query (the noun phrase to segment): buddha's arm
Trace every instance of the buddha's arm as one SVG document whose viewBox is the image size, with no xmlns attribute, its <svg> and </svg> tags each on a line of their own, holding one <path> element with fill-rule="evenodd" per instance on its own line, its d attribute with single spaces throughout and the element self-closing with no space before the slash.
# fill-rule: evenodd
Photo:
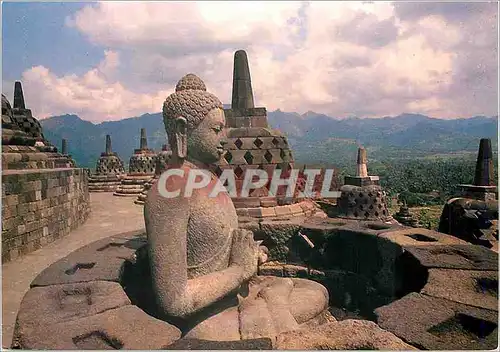
<svg viewBox="0 0 500 352">
<path fill-rule="evenodd" d="M 219 272 L 215 272 L 204 276 L 188 280 L 187 271 L 187 246 L 186 241 L 189 216 L 189 200 L 185 198 L 177 198 L 167 199 L 160 196 L 153 191 L 148 196 L 144 210 L 148 237 L 152 279 L 159 305 L 165 314 L 173 316 L 184 316 L 195 312 L 217 301 L 236 288 L 243 282 L 243 269 L 237 266 L 232 266 Z"/>
</svg>

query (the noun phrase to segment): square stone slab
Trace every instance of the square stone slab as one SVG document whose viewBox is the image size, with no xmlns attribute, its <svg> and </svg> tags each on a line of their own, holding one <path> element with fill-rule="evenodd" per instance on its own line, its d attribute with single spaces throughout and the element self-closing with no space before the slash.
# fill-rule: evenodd
<svg viewBox="0 0 500 352">
<path fill-rule="evenodd" d="M 424 266 L 428 268 L 442 268 L 453 269 L 498 271 L 498 254 L 484 247 L 477 245 L 468 244 L 466 245 L 452 245 L 430 246 L 405 246 L 405 250 L 412 254 Z"/>
<path fill-rule="evenodd" d="M 375 310 L 378 325 L 391 332 L 405 341 L 419 348 L 433 350 L 496 349 L 498 341 L 498 312 L 470 306 L 440 298 L 432 297 L 416 293 L 412 293 L 399 300 Z"/>
<path fill-rule="evenodd" d="M 498 271 L 492 271 L 458 270 L 452 269 L 429 269 L 429 274 L 427 283 L 420 292 L 430 296 L 439 297 L 453 301 L 469 305 L 498 311 Z"/>
<path fill-rule="evenodd" d="M 468 242 L 462 240 L 455 237 L 438 232 L 422 228 L 406 228 L 400 230 L 387 232 L 383 232 L 380 237 L 388 239 L 403 246 L 430 246 L 454 244 L 464 245 L 468 245 Z"/>
</svg>

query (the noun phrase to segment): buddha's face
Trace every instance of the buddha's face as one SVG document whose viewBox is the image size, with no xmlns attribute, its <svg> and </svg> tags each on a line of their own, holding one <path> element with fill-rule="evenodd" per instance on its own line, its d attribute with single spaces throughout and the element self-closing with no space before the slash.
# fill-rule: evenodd
<svg viewBox="0 0 500 352">
<path fill-rule="evenodd" d="M 190 159 L 196 160 L 208 164 L 216 162 L 220 159 L 224 151 L 223 147 L 226 143 L 224 130 L 225 122 L 225 118 L 223 110 L 219 108 L 211 110 L 202 121 L 188 136 L 187 144 L 188 155 Z"/>
</svg>

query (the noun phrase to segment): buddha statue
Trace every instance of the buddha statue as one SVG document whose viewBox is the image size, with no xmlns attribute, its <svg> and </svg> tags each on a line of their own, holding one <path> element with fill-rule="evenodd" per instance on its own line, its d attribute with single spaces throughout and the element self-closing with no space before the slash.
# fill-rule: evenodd
<svg viewBox="0 0 500 352">
<path fill-rule="evenodd" d="M 156 298 L 158 314 L 164 320 L 176 319 L 184 322 L 183 334 L 187 337 L 211 340 L 235 340 L 264 337 L 272 338 L 282 332 L 297 329 L 303 324 L 319 320 L 328 310 L 328 292 L 321 284 L 306 279 L 257 276 L 258 265 L 266 260 L 266 249 L 253 239 L 253 232 L 238 228 L 238 219 L 235 208 L 229 195 L 225 190 L 213 197 L 210 193 L 219 181 L 215 174 L 210 174 L 210 181 L 207 186 L 193 190 L 191 197 L 183 196 L 190 170 L 209 170 L 209 165 L 219 160 L 223 154 L 225 117 L 221 102 L 217 97 L 207 91 L 204 82 L 194 74 L 188 74 L 179 81 L 174 92 L 165 100 L 163 108 L 163 119 L 172 153 L 172 158 L 166 168 L 182 170 L 184 175 L 155 179 L 144 203 L 144 212 L 148 244 L 148 253 L 154 294 Z M 178 197 L 162 197 L 161 186 L 170 191 L 181 190 Z"/>
</svg>

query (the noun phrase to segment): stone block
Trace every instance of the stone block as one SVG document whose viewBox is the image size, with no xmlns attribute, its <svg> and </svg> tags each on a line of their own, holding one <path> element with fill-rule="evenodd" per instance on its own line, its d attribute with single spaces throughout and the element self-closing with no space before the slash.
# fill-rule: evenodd
<svg viewBox="0 0 500 352">
<path fill-rule="evenodd" d="M 455 237 L 438 232 L 422 228 L 407 228 L 398 230 L 386 232 L 382 232 L 379 236 L 390 240 L 403 246 L 431 246 L 453 244 L 464 245 L 468 245 L 468 243 Z"/>
<path fill-rule="evenodd" d="M 247 210 L 248 216 L 258 218 L 264 218 L 277 216 L 276 215 L 274 208 L 267 208 L 259 207 L 257 208 L 248 208 Z"/>
<path fill-rule="evenodd" d="M 17 323 L 21 330 L 39 325 L 49 325 L 95 315 L 105 311 L 127 305 L 131 303 L 119 283 L 100 281 L 79 283 L 60 285 L 53 285 L 42 287 L 34 287 L 27 292 L 22 301 L 17 319 Z"/>
<path fill-rule="evenodd" d="M 56 349 L 60 350 L 77 349 L 81 350 L 90 349 L 130 349 L 134 350 L 141 349 L 160 349 L 171 344 L 182 336 L 180 330 L 174 326 L 150 316 L 136 306 L 128 305 L 119 308 L 108 310 L 99 314 L 74 320 L 39 326 L 35 328 L 27 328 L 15 337 L 13 346 L 23 349 Z"/>
<path fill-rule="evenodd" d="M 426 284 L 420 292 L 427 295 L 441 298 L 469 305 L 498 311 L 498 271 L 455 270 L 451 269 L 428 269 L 428 279 Z"/>
<path fill-rule="evenodd" d="M 258 271 L 258 275 L 263 276 L 269 276 L 284 277 L 284 265 L 282 264 L 275 263 L 269 262 L 259 266 Z"/>
<path fill-rule="evenodd" d="M 335 321 L 309 328 L 304 328 L 293 331 L 281 333 L 277 338 L 275 348 L 281 350 L 317 350 L 321 349 L 342 350 L 359 350 L 363 349 L 372 350 L 417 350 L 413 346 L 409 345 L 393 334 L 382 329 L 374 323 L 370 321 L 349 319 L 337 322 Z"/>
<path fill-rule="evenodd" d="M 250 339 L 231 341 L 215 341 L 187 338 L 183 338 L 168 346 L 163 347 L 163 349 L 170 350 L 269 350 L 273 349 L 271 339 L 267 338 Z"/>
<path fill-rule="evenodd" d="M 289 205 L 283 205 L 285 206 L 281 206 L 275 207 L 276 215 L 279 216 L 287 216 L 292 215 L 292 213 L 291 209 Z"/>
<path fill-rule="evenodd" d="M 474 270 L 498 271 L 498 253 L 481 246 L 468 244 L 470 245 L 452 245 L 430 246 L 405 246 L 405 250 L 415 257 L 424 267 L 431 268 L 453 269 Z"/>
<path fill-rule="evenodd" d="M 308 273 L 308 268 L 302 266 L 289 264 L 285 264 L 283 267 L 283 276 L 286 277 L 293 277 L 306 278 L 309 276 Z"/>
<path fill-rule="evenodd" d="M 474 307 L 440 298 L 432 297 L 416 293 L 412 293 L 388 305 L 376 309 L 377 322 L 380 327 L 391 332 L 407 342 L 422 349 L 435 350 L 458 350 L 495 349 L 498 345 L 498 312 Z"/>
</svg>

